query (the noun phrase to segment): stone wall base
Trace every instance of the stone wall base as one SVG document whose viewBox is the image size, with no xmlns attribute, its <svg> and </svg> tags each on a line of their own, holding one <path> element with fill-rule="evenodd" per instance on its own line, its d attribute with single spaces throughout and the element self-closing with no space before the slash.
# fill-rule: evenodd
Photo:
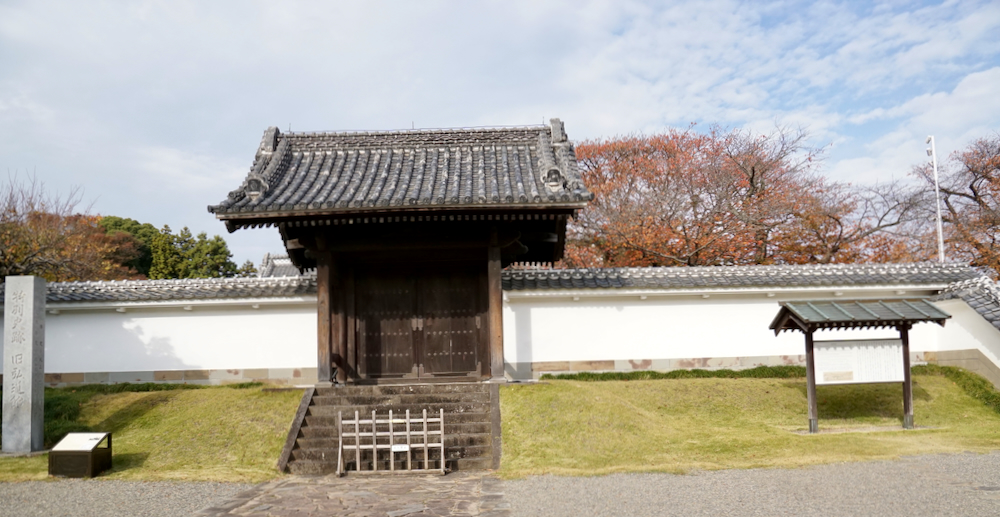
<svg viewBox="0 0 1000 517">
<path fill-rule="evenodd" d="M 630 360 L 576 361 L 517 363 L 506 363 L 507 375 L 516 380 L 538 379 L 542 374 L 561 374 L 585 372 L 623 372 L 649 370 L 663 372 L 684 369 L 701 369 L 712 370 L 725 369 L 740 370 L 763 366 L 805 366 L 805 355 L 756 356 L 717 358 L 634 359 Z M 920 364 L 928 362 L 925 352 L 911 353 L 911 364 Z"/>
<path fill-rule="evenodd" d="M 149 383 L 166 383 L 216 385 L 249 382 L 259 382 L 283 386 L 314 385 L 317 381 L 317 367 L 309 368 L 217 369 L 146 371 L 122 372 L 93 372 L 45 373 L 44 378 L 45 386 L 52 387 L 74 386 L 88 384 Z"/>
<path fill-rule="evenodd" d="M 927 362 L 944 366 L 953 366 L 960 367 L 980 375 L 987 379 L 996 387 L 1000 390 L 1000 368 L 978 349 L 966 349 L 966 350 L 927 352 L 925 354 Z"/>
<path fill-rule="evenodd" d="M 259 382 L 283 386 L 314 385 L 317 381 L 317 368 L 215 369 L 124 372 L 46 373 L 43 381 L 47 387 L 57 387 L 90 384 L 142 383 L 146 382 L 215 385 L 248 382 Z M 507 376 L 516 380 L 538 379 L 542 374 L 554 374 L 588 372 L 633 371 L 669 371 L 681 369 L 730 369 L 737 370 L 765 366 L 779 366 L 784 365 L 805 366 L 805 355 L 757 356 L 722 358 L 643 359 L 623 360 L 506 363 Z M 976 348 L 966 350 L 911 353 L 911 364 L 928 363 L 960 367 L 983 376 L 1000 389 L 1000 368 Z"/>
</svg>

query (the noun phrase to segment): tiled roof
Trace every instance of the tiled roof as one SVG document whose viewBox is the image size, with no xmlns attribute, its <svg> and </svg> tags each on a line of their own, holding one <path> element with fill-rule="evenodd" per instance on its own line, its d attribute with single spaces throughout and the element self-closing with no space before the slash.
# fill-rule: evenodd
<svg viewBox="0 0 1000 517">
<path fill-rule="evenodd" d="M 1000 296 L 996 287 L 975 270 L 965 265 L 924 263 L 891 265 L 833 265 L 733 266 L 673 268 L 627 268 L 547 270 L 507 270 L 502 272 L 503 289 L 507 291 L 573 289 L 610 289 L 625 288 L 648 289 L 763 288 L 868 285 L 907 285 L 948 286 L 942 296 L 960 297 L 974 307 L 996 326 L 1000 320 Z M 296 296 L 316 293 L 315 273 L 308 272 L 304 275 L 243 278 L 163 280 L 81 282 L 48 283 L 47 302 L 150 301 Z M 0 283 L 0 304 L 5 289 Z"/>
<path fill-rule="evenodd" d="M 511 205 L 581 207 L 593 197 L 582 183 L 572 143 L 568 141 L 561 121 L 553 119 L 550 126 L 369 132 L 283 133 L 273 127 L 266 131 L 250 172 L 243 184 L 219 204 L 207 208 L 221 218 L 255 217 L 265 213 L 324 214 L 428 207 L 467 209 L 497 208 Z"/>
<path fill-rule="evenodd" d="M 777 334 L 783 330 L 799 330 L 805 332 L 827 328 L 867 328 L 904 325 L 921 322 L 935 322 L 941 325 L 951 316 L 924 299 L 907 300 L 842 300 L 834 301 L 824 300 L 785 302 L 780 303 L 781 308 L 769 327 Z"/>
<path fill-rule="evenodd" d="M 978 272 L 968 266 L 959 264 L 918 263 L 914 264 L 855 264 L 755 266 L 679 267 L 616 268 L 549 270 L 507 270 L 502 273 L 503 290 L 602 289 L 629 288 L 642 289 L 766 288 L 866 285 L 943 285 L 980 276 Z"/>
<path fill-rule="evenodd" d="M 997 283 L 985 276 L 962 281 L 951 284 L 934 299 L 941 300 L 959 298 L 965 302 L 998 330 L 1000 330 L 1000 288 Z"/>
<path fill-rule="evenodd" d="M 279 277 L 295 277 L 302 276 L 297 266 L 294 265 L 288 255 L 273 255 L 266 253 L 258 270 L 258 277 L 262 278 Z"/>
<path fill-rule="evenodd" d="M 47 288 L 47 303 L 84 302 L 119 302 L 218 299 L 290 297 L 316 293 L 316 276 L 302 277 L 182 279 L 166 280 L 140 280 L 48 283 Z M 4 286 L 0 283 L 0 304 L 3 300 Z"/>
</svg>

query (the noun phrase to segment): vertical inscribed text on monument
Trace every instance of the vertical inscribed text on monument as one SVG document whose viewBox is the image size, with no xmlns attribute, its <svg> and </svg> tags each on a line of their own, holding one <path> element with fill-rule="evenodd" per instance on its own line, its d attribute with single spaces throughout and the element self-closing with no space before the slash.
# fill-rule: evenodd
<svg viewBox="0 0 1000 517">
<path fill-rule="evenodd" d="M 44 362 L 44 316 L 46 288 L 44 279 L 33 277 L 7 277 L 5 283 L 4 318 L 2 448 L 3 452 L 18 453 L 40 450 L 43 446 Z"/>
</svg>

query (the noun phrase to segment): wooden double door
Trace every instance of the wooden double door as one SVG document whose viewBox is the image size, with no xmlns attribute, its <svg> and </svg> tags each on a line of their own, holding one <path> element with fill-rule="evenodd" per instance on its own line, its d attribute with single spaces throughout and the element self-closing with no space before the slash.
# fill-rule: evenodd
<svg viewBox="0 0 1000 517">
<path fill-rule="evenodd" d="M 413 268 L 377 267 L 356 270 L 355 285 L 356 342 L 358 347 L 358 372 L 362 378 L 376 379 L 481 376 L 485 356 L 487 335 L 485 274 L 474 267 L 461 265 Z"/>
</svg>

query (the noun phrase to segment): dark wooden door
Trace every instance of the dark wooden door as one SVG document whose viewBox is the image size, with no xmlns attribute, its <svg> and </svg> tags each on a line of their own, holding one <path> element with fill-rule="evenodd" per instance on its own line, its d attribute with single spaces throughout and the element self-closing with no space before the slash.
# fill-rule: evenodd
<svg viewBox="0 0 1000 517">
<path fill-rule="evenodd" d="M 413 376 L 417 374 L 415 350 L 416 310 L 416 280 L 413 276 L 386 269 L 379 269 L 365 272 L 356 279 L 356 300 L 357 338 L 361 374 L 372 378 Z"/>
<path fill-rule="evenodd" d="M 419 310 L 422 321 L 419 356 L 422 374 L 439 376 L 448 375 L 473 375 L 479 368 L 478 352 L 483 321 L 481 291 L 479 284 L 479 275 L 472 269 L 453 268 L 445 271 L 430 271 L 419 278 Z"/>
<path fill-rule="evenodd" d="M 481 369 L 480 355 L 485 336 L 485 302 L 481 276 L 471 267 L 452 266 L 432 268 L 382 268 L 358 271 L 356 279 L 356 339 L 359 357 L 359 374 L 367 378 L 420 377 L 477 375 Z"/>
</svg>

